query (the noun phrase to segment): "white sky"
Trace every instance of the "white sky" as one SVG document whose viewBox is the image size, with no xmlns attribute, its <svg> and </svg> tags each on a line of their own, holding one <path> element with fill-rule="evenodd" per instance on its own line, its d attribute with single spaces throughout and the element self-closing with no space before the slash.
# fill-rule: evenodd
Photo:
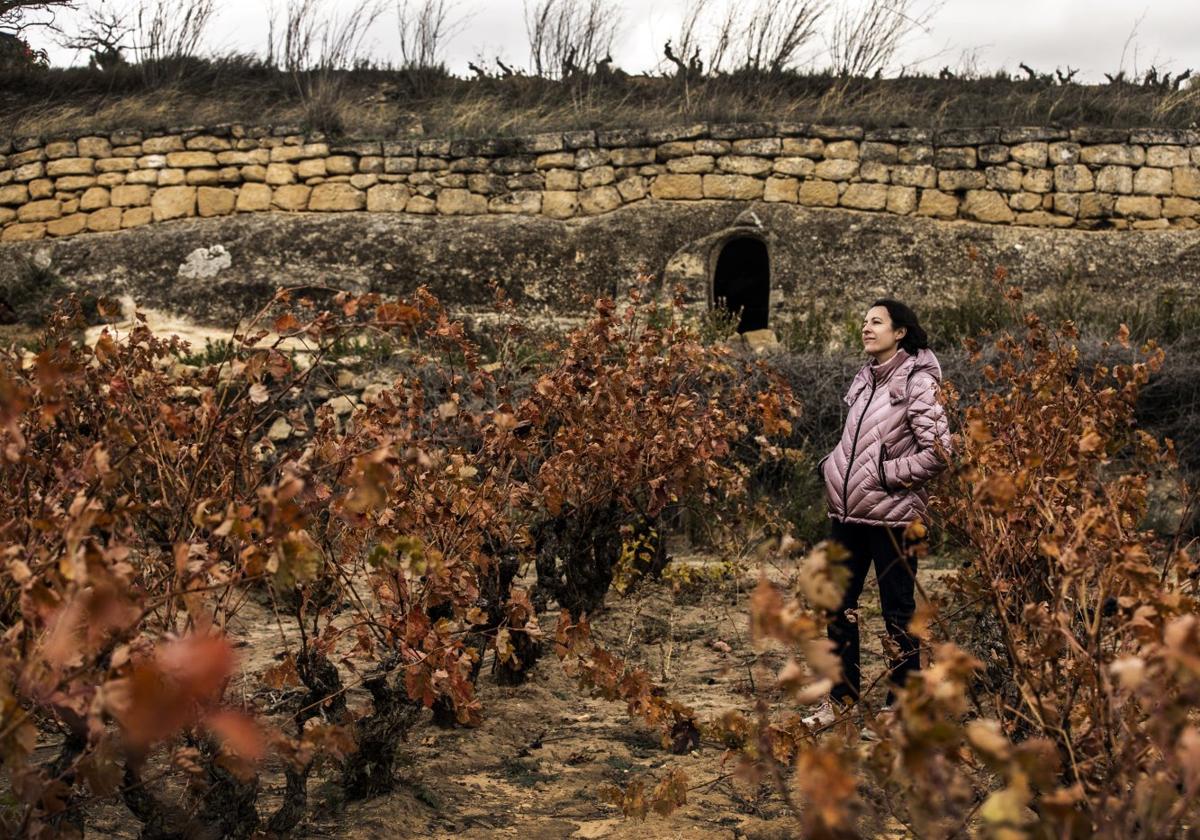
<svg viewBox="0 0 1200 840">
<path fill-rule="evenodd" d="M 1080 69 L 1079 81 L 1103 81 L 1103 73 L 1119 69 L 1124 49 L 1126 71 L 1144 71 L 1152 65 L 1177 73 L 1191 66 L 1200 75 L 1200 0 L 945 0 L 926 33 L 915 33 L 906 43 L 898 61 L 932 73 L 947 65 L 955 69 L 972 60 L 981 72 L 1002 68 L 1018 74 L 1017 63 L 1024 61 L 1043 73 L 1067 66 Z M 461 24 L 443 52 L 447 65 L 455 74 L 468 75 L 467 62 L 482 57 L 494 68 L 494 57 L 499 54 L 508 64 L 529 65 L 523 0 L 456 0 L 454 14 Z M 661 60 L 663 43 L 676 35 L 686 0 L 659 0 L 653 3 L 630 0 L 608 0 L 621 10 L 623 23 L 612 53 L 617 65 L 632 73 L 654 70 Z M 265 52 L 269 0 L 217 0 L 218 12 L 206 42 L 211 49 Z M 389 7 L 368 38 L 368 52 L 377 58 L 400 62 L 394 0 L 383 0 Z M 63 65 L 87 61 L 47 42 L 45 35 L 30 33 L 34 45 L 48 47 L 54 64 Z M 328 9 L 345 12 L 354 0 L 324 0 Z M 821 65 L 821 44 L 813 44 L 814 64 Z M 130 4 L 136 0 L 84 0 Z M 746 8 L 755 0 L 731 0 Z M 60 22 L 69 25 L 69 15 L 60 15 Z M 838 3 L 857 3 L 863 0 L 834 0 Z"/>
</svg>

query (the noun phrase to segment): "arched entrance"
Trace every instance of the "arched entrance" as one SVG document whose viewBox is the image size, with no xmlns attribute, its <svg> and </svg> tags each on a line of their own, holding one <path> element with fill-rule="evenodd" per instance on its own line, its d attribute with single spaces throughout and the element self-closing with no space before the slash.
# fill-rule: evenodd
<svg viewBox="0 0 1200 840">
<path fill-rule="evenodd" d="M 770 290 L 770 261 L 766 243 L 756 236 L 741 235 L 729 239 L 721 245 L 712 274 L 712 304 L 739 315 L 738 334 L 768 328 Z"/>
</svg>

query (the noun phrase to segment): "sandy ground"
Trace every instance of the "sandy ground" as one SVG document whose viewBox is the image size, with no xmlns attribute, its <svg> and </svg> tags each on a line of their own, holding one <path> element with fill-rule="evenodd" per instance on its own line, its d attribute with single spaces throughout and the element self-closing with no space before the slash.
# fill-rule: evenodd
<svg viewBox="0 0 1200 840">
<path fill-rule="evenodd" d="M 498 687 L 485 670 L 478 683 L 485 716 L 479 728 L 439 729 L 425 715 L 408 736 L 394 792 L 363 802 L 345 803 L 330 771 L 311 777 L 309 815 L 293 833 L 294 837 L 364 838 L 574 838 L 743 838 L 772 840 L 799 836 L 799 827 L 769 785 L 756 789 L 732 777 L 733 764 L 718 745 L 705 743 L 689 755 L 675 756 L 661 746 L 657 733 L 630 719 L 623 705 L 584 695 L 551 654 L 545 656 L 524 686 Z M 668 583 L 646 583 L 625 597 L 610 592 L 606 610 L 594 618 L 594 634 L 609 650 L 645 667 L 672 698 L 692 706 L 703 719 L 731 707 L 750 708 L 755 680 L 758 685 L 783 662 L 779 652 L 756 652 L 748 639 L 748 595 L 758 576 L 753 571 L 729 582 L 693 584 L 676 593 Z M 670 769 L 682 769 L 689 779 L 688 803 L 672 816 L 629 821 L 599 794 L 603 787 L 645 778 L 648 787 Z M 265 606 L 250 601 L 231 628 L 242 646 L 245 690 L 253 692 L 278 647 L 278 631 Z M 864 685 L 882 672 L 882 624 L 873 577 L 862 599 Z M 118 802 L 96 806 L 88 819 L 88 837 L 136 837 L 140 826 Z M 260 813 L 269 814 L 283 791 L 282 777 L 268 766 L 264 771 Z M 899 825 L 884 815 L 866 816 L 865 836 L 906 837 Z M 945 572 L 931 556 L 919 575 L 928 588 Z M 705 566 L 712 558 L 680 557 L 676 562 Z M 543 628 L 550 634 L 557 618 L 549 613 L 540 617 Z M 791 568 L 770 569 L 772 578 L 786 578 Z M 364 703 L 362 695 L 351 697 L 351 705 Z"/>
</svg>

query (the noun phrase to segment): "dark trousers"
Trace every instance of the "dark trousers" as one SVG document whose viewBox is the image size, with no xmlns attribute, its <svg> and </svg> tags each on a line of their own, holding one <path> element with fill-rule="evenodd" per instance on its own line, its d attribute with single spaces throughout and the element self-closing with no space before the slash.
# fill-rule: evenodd
<svg viewBox="0 0 1200 840">
<path fill-rule="evenodd" d="M 860 651 L 860 629 L 857 613 L 858 603 L 870 566 L 874 564 L 886 630 L 900 651 L 899 657 L 890 658 L 890 683 L 901 687 L 909 673 L 920 669 L 919 641 L 908 633 L 908 626 L 915 612 L 915 587 L 916 557 L 904 557 L 904 528 L 843 522 L 833 518 L 831 538 L 844 546 L 851 555 L 847 562 L 851 575 L 842 604 L 828 627 L 828 634 L 842 663 L 843 680 L 830 692 L 834 699 L 843 702 L 858 700 L 861 688 Z M 887 704 L 894 700 L 893 686 L 889 685 Z"/>
</svg>

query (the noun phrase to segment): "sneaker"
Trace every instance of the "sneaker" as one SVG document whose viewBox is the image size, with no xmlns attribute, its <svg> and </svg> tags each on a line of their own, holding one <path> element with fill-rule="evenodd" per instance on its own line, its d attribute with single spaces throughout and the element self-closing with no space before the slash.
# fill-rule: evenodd
<svg viewBox="0 0 1200 840">
<path fill-rule="evenodd" d="M 875 742 L 880 740 L 879 731 L 889 727 L 897 712 L 895 705 L 890 704 L 881 708 L 871 721 L 866 720 L 865 715 L 861 731 L 861 737 L 863 741 Z"/>
<path fill-rule="evenodd" d="M 804 725 L 815 732 L 824 731 L 842 718 L 846 710 L 842 704 L 827 696 L 821 702 L 815 711 L 802 719 Z"/>
</svg>

